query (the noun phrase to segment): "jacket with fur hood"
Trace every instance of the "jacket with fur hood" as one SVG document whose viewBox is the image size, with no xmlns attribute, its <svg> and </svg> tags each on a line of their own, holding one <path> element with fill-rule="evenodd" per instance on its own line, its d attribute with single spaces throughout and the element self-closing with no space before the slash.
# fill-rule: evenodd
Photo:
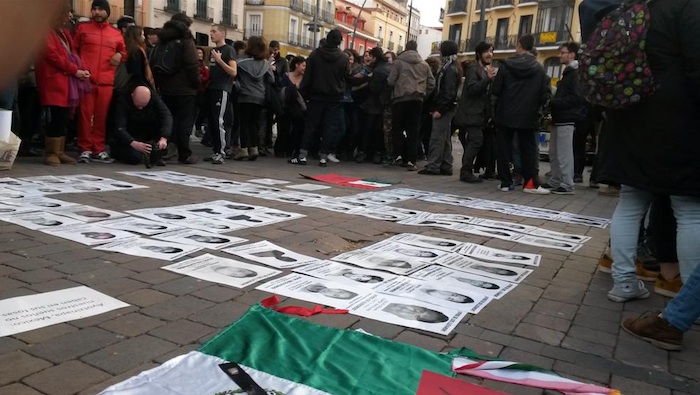
<svg viewBox="0 0 700 395">
<path fill-rule="evenodd" d="M 425 97 L 435 89 L 435 79 L 431 71 L 430 67 L 415 50 L 407 50 L 398 55 L 394 63 L 388 78 L 388 84 L 393 87 L 393 103 L 407 101 L 423 101 Z"/>
<path fill-rule="evenodd" d="M 327 44 L 312 52 L 307 61 L 307 66 L 299 90 L 306 99 L 313 100 L 336 102 L 341 102 L 345 93 L 346 87 L 345 83 L 348 70 L 348 56 L 337 47 L 329 44 Z"/>
<path fill-rule="evenodd" d="M 159 35 L 159 45 L 164 45 L 173 40 L 181 40 L 181 58 L 180 69 L 174 74 L 169 76 L 155 75 L 156 83 L 161 95 L 171 95 L 175 96 L 180 95 L 196 95 L 200 84 L 199 63 L 195 43 L 191 32 L 185 23 L 178 21 L 167 21 Z"/>
</svg>

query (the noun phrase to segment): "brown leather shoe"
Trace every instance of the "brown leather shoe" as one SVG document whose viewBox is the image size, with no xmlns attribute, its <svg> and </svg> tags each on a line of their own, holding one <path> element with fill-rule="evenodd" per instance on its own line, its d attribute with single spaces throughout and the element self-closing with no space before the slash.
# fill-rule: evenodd
<svg viewBox="0 0 700 395">
<path fill-rule="evenodd" d="M 659 317 L 659 312 L 648 312 L 636 317 L 629 317 L 623 320 L 621 327 L 626 332 L 633 336 L 646 341 L 659 348 L 670 351 L 677 351 L 681 349 L 682 345 L 683 332 L 675 328 L 671 325 L 663 318 Z"/>
<path fill-rule="evenodd" d="M 643 262 L 637 259 L 635 263 L 637 277 L 639 280 L 646 281 L 657 281 L 660 272 L 651 270 L 644 268 Z M 599 260 L 598 270 L 604 273 L 612 273 L 612 267 L 613 261 L 607 250 L 603 254 Z"/>
<path fill-rule="evenodd" d="M 675 297 L 680 290 L 683 284 L 679 273 L 674 279 L 670 280 L 665 279 L 660 273 L 655 281 L 654 292 L 657 294 L 671 298 Z"/>
</svg>

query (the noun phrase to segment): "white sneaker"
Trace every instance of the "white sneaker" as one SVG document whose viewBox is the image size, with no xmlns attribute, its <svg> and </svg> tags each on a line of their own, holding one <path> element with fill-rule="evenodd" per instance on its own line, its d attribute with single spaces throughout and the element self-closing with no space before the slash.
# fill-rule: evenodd
<svg viewBox="0 0 700 395">
<path fill-rule="evenodd" d="M 223 155 L 217 153 L 212 156 L 212 164 L 222 164 L 224 163 L 224 159 Z"/>
<path fill-rule="evenodd" d="M 80 155 L 77 161 L 79 162 L 77 163 L 91 163 L 92 153 L 91 151 L 83 151 Z"/>
<path fill-rule="evenodd" d="M 331 153 L 327 155 L 327 160 L 333 163 L 340 163 L 340 162 L 339 158 L 338 160 L 335 154 Z"/>
<path fill-rule="evenodd" d="M 547 195 L 551 193 L 550 189 L 543 188 L 540 186 L 536 187 L 538 188 L 523 188 L 523 192 L 533 194 L 543 195 Z"/>
<path fill-rule="evenodd" d="M 108 153 L 103 151 L 98 154 L 91 159 L 94 161 L 104 163 L 112 163 L 116 160 L 112 159 Z"/>
</svg>

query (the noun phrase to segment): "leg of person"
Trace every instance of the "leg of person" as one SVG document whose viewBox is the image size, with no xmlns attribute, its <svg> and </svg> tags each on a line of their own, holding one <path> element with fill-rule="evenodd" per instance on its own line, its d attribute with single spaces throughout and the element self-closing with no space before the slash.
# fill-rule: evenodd
<svg viewBox="0 0 700 395">
<path fill-rule="evenodd" d="M 484 174 L 478 176 L 483 179 L 496 179 L 496 173 L 497 150 L 496 137 L 496 132 L 495 128 L 486 126 L 483 130 L 484 140 L 484 144 L 480 153 L 479 157 L 481 157 L 480 163 L 484 168 Z"/>
<path fill-rule="evenodd" d="M 111 146 L 111 151 L 114 158 L 119 162 L 131 165 L 135 165 L 140 164 L 144 162 L 144 154 L 132 148 L 131 146 L 122 144 L 123 143 L 118 143 Z M 145 160 L 149 160 L 146 157 Z"/>
<path fill-rule="evenodd" d="M 524 181 L 523 192 L 542 195 L 551 193 L 548 189 L 543 188 L 539 186 L 538 163 L 539 158 L 538 149 L 538 138 L 539 132 L 536 130 L 519 130 L 518 133 L 519 144 L 521 152 L 522 166 L 522 173 Z"/>
<path fill-rule="evenodd" d="M 513 179 L 510 168 L 510 164 L 512 156 L 513 141 L 515 133 L 514 129 L 503 127 L 499 127 L 496 129 L 497 149 L 497 161 L 498 177 L 500 181 L 499 189 L 503 191 L 513 190 Z"/>
<path fill-rule="evenodd" d="M 290 152 L 292 157 L 299 156 L 301 144 L 305 128 L 305 119 L 292 120 L 292 139 L 290 147 Z"/>
<path fill-rule="evenodd" d="M 569 194 L 574 192 L 574 158 L 573 147 L 574 125 L 566 125 L 564 126 L 557 126 L 556 134 L 558 135 L 557 140 L 557 160 L 560 173 L 560 189 L 556 189 L 551 192 L 557 194 Z"/>
<path fill-rule="evenodd" d="M 520 144 L 519 140 L 520 136 L 516 130 L 513 135 L 512 151 L 511 158 L 511 162 L 513 166 L 512 176 L 513 178 L 513 185 L 518 186 L 523 185 L 523 175 L 522 154 L 520 148 Z"/>
<path fill-rule="evenodd" d="M 588 115 L 587 119 L 576 123 L 574 133 L 573 142 L 574 164 L 574 181 L 578 183 L 582 182 L 583 173 L 586 163 L 586 147 L 588 135 L 592 133 L 591 131 L 593 124 L 592 119 L 590 119 L 591 115 Z"/>
<path fill-rule="evenodd" d="M 625 302 L 633 299 L 649 297 L 649 293 L 642 281 L 637 279 L 637 273 L 635 265 L 639 225 L 647 211 L 653 199 L 653 194 L 624 185 L 611 222 L 611 252 L 613 260 L 612 269 L 612 277 L 614 281 L 614 285 L 607 295 L 608 299 L 617 302 Z"/>
<path fill-rule="evenodd" d="M 452 110 L 441 117 L 440 121 L 442 121 L 444 126 L 440 126 L 446 129 L 447 131 L 443 145 L 442 161 L 440 165 L 440 175 L 444 175 L 451 176 L 453 173 L 452 136 L 454 133 L 454 128 L 452 122 L 454 116 L 455 110 Z"/>
<path fill-rule="evenodd" d="M 678 295 L 665 307 L 663 314 L 664 318 L 674 327 L 683 332 L 687 331 L 697 320 L 700 316 L 700 265 L 695 267 L 686 280 Z"/>
<path fill-rule="evenodd" d="M 337 135 L 342 131 L 342 123 L 344 122 L 343 109 L 343 104 L 340 102 L 328 102 L 324 104 L 324 110 L 322 116 L 322 124 L 323 132 L 320 151 L 321 155 L 319 164 L 324 167 L 327 163 L 328 154 L 334 153 L 338 139 Z"/>
<path fill-rule="evenodd" d="M 194 112 L 196 109 L 196 96 L 163 96 L 163 100 L 172 113 L 173 119 L 173 126 L 170 141 L 176 145 L 178 153 L 178 162 L 185 164 L 192 164 L 197 162 L 196 158 L 192 157 L 192 152 L 190 148 L 190 136 L 194 120 Z"/>
<path fill-rule="evenodd" d="M 308 103 L 304 131 L 301 142 L 298 158 L 292 158 L 289 163 L 304 165 L 307 163 L 307 157 L 312 146 L 319 127 L 322 120 L 323 109 L 321 105 L 318 101 L 313 100 Z"/>
<path fill-rule="evenodd" d="M 260 134 L 261 139 L 256 140 L 251 137 L 251 145 L 256 141 L 259 141 L 259 145 L 248 146 L 248 160 L 252 161 L 256 160 L 260 153 L 260 149 L 264 150 L 266 156 L 268 151 L 266 146 L 267 144 L 264 133 L 265 129 L 265 123 L 267 118 L 266 114 L 270 111 L 260 105 L 254 104 L 250 108 L 252 125 L 250 129 L 254 131 L 257 130 Z"/>
<path fill-rule="evenodd" d="M 691 274 L 700 263 L 700 246 L 697 235 L 700 234 L 700 198 L 691 196 L 671 196 L 671 202 L 677 224 L 677 254 L 680 267 L 681 278 L 684 284 L 686 284 Z"/>
<path fill-rule="evenodd" d="M 429 144 L 430 138 L 432 131 L 432 116 L 428 113 L 423 113 L 421 116 L 420 142 L 422 150 L 419 153 L 421 160 L 426 160 L 429 150 Z"/>
<path fill-rule="evenodd" d="M 114 161 L 106 151 L 106 136 L 107 118 L 113 93 L 113 86 L 98 86 L 98 93 L 95 104 L 95 113 L 93 121 L 93 145 L 92 149 L 93 153 L 93 160 L 104 163 L 113 163 Z"/>
<path fill-rule="evenodd" d="M 404 114 L 406 135 L 405 144 L 406 142 L 405 149 L 402 150 L 404 157 L 403 163 L 407 166 L 408 171 L 416 171 L 417 169 L 418 150 L 420 134 L 420 123 L 423 103 L 417 100 L 408 102 L 407 107 L 408 105 L 407 113 Z M 395 114 L 394 122 L 398 121 Z"/>
<path fill-rule="evenodd" d="M 78 147 L 81 152 L 78 162 L 83 163 L 90 163 L 92 156 L 93 137 L 92 132 L 92 123 L 95 109 L 96 97 L 98 93 L 98 87 L 93 85 L 91 91 L 83 96 L 80 102 L 78 116 L 78 134 L 77 143 Z"/>
<path fill-rule="evenodd" d="M 289 114 L 284 114 L 286 115 L 279 116 L 277 120 L 277 134 L 273 148 L 274 150 L 274 155 L 277 157 L 285 157 L 289 151 L 289 147 L 291 138 L 291 120 Z"/>
<path fill-rule="evenodd" d="M 223 90 L 212 90 L 212 107 L 210 110 L 210 129 L 212 132 L 212 141 L 214 154 L 212 157 L 212 164 L 222 164 L 224 161 L 226 141 L 226 131 L 224 125 L 225 117 L 228 107 L 228 99 L 229 93 Z"/>
<path fill-rule="evenodd" d="M 682 285 L 678 261 L 676 237 L 677 233 L 677 226 L 669 196 L 656 195 L 651 205 L 648 216 L 648 225 L 646 235 L 646 241 L 649 245 L 651 253 L 659 261 L 659 271 L 656 275 L 654 287 L 654 292 L 661 295 L 669 297 L 675 297 Z M 642 266 L 641 268 L 645 273 L 647 270 Z"/>
<path fill-rule="evenodd" d="M 484 141 L 483 129 L 479 126 L 470 126 L 465 128 L 466 137 L 464 145 L 464 152 L 462 160 L 462 168 L 460 172 L 460 180 L 472 183 L 481 182 L 484 180 L 474 174 L 474 161 L 482 148 Z"/>
<path fill-rule="evenodd" d="M 549 153 L 548 151 L 550 166 L 550 175 L 545 188 L 552 189 L 559 188 L 561 183 L 561 169 L 558 154 L 558 150 L 560 146 L 558 143 L 560 139 L 559 130 L 560 126 L 556 126 L 553 131 L 550 129 Z"/>
<path fill-rule="evenodd" d="M 233 157 L 234 160 L 247 160 L 249 157 L 248 148 L 254 144 L 257 144 L 259 132 L 256 127 L 257 123 L 254 118 L 253 109 L 254 104 L 248 103 L 239 103 L 240 113 L 240 149 L 236 151 Z"/>
<path fill-rule="evenodd" d="M 392 133 L 393 151 L 391 155 L 392 164 L 399 164 L 403 161 L 406 154 L 405 149 L 405 143 L 404 132 L 408 124 L 406 118 L 409 109 L 408 102 L 400 102 L 393 104 L 392 109 L 393 118 L 392 123 Z"/>
<path fill-rule="evenodd" d="M 383 124 L 382 128 L 383 140 L 383 150 L 378 151 L 379 158 L 376 157 L 377 155 L 375 154 L 375 164 L 382 164 L 382 156 L 388 158 L 392 158 L 399 155 L 394 151 L 394 145 L 392 133 L 392 126 L 393 120 L 392 107 L 387 104 L 384 109 L 382 120 Z"/>
<path fill-rule="evenodd" d="M 68 164 L 75 164 L 76 160 L 65 155 L 64 149 L 66 128 L 69 120 L 69 108 L 54 106 L 49 106 L 47 109 L 50 115 L 51 120 L 46 131 L 45 144 L 45 164 L 50 165 L 58 165 L 63 163 Z"/>
<path fill-rule="evenodd" d="M 385 151 L 384 148 L 385 141 L 384 136 L 384 114 L 372 114 L 371 117 L 372 120 L 370 124 L 371 129 L 370 142 L 371 150 L 368 150 L 367 154 L 373 153 L 374 164 L 378 162 L 376 160 L 377 158 L 381 159 L 381 153 Z"/>
<path fill-rule="evenodd" d="M 18 89 L 17 100 L 20 122 L 20 133 L 21 143 L 19 151 L 19 156 L 37 156 L 31 146 L 32 141 L 39 128 L 39 124 L 41 111 L 41 106 L 39 100 L 39 94 L 37 88 L 33 87 L 24 87 Z"/>
<path fill-rule="evenodd" d="M 450 140 L 451 126 L 451 118 L 447 118 L 448 113 L 443 115 L 438 119 L 433 119 L 432 124 L 432 129 L 427 162 L 425 168 L 418 172 L 420 174 L 435 175 L 439 175 L 446 160 L 444 156 L 446 152 L 446 147 L 448 143 L 446 140 Z"/>
</svg>

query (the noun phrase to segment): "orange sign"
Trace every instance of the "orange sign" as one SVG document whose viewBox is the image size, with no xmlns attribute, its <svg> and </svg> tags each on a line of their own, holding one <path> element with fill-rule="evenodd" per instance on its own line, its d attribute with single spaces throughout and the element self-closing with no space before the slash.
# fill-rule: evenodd
<svg viewBox="0 0 700 395">
<path fill-rule="evenodd" d="M 541 32 L 540 35 L 540 43 L 556 43 L 557 39 L 557 33 L 558 32 L 555 31 L 551 32 Z"/>
</svg>

